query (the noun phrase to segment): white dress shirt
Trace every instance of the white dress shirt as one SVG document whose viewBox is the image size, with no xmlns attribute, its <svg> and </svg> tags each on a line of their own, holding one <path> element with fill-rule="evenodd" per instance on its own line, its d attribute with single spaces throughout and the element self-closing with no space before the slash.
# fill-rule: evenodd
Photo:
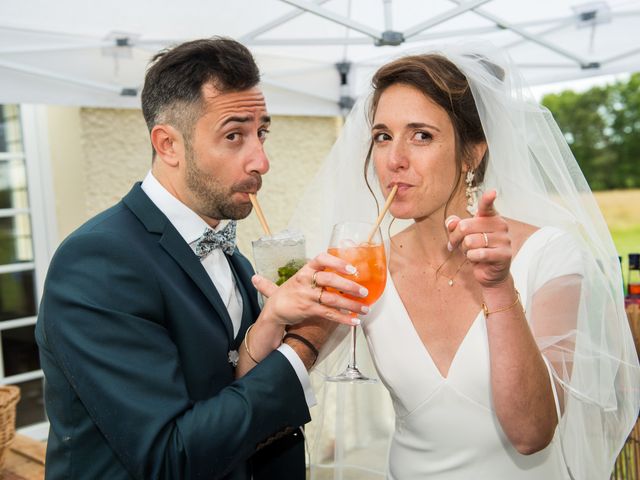
<svg viewBox="0 0 640 480">
<path fill-rule="evenodd" d="M 207 229 L 211 228 L 201 217 L 166 190 L 154 176 L 150 170 L 142 183 L 141 188 L 158 208 L 168 219 L 191 248 L 195 250 L 195 243 Z M 243 310 L 242 299 L 229 264 L 223 252 L 217 248 L 200 261 L 226 306 L 232 321 L 234 338 L 236 337 L 240 327 Z M 307 403 L 310 408 L 317 403 L 310 381 L 308 373 L 301 360 L 291 347 L 283 343 L 278 349 L 287 359 L 294 369 L 302 385 Z M 220 222 L 214 230 L 219 231 L 229 222 L 225 220 Z"/>
</svg>

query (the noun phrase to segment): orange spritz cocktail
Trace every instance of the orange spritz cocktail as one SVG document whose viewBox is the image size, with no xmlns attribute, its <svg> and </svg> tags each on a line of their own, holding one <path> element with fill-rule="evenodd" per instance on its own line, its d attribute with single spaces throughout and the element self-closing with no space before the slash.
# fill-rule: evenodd
<svg viewBox="0 0 640 480">
<path fill-rule="evenodd" d="M 370 305 L 379 299 L 385 287 L 387 273 L 385 253 L 383 245 L 362 244 L 358 246 L 343 248 L 328 248 L 328 253 L 346 261 L 357 269 L 356 273 L 352 275 L 337 273 L 342 276 L 356 282 L 366 288 L 369 292 L 367 297 L 355 297 L 340 292 L 344 297 L 356 300 L 366 305 Z M 327 288 L 328 291 L 335 291 L 335 290 Z"/>
<path fill-rule="evenodd" d="M 339 291 L 332 290 L 345 297 L 361 302 L 366 305 L 371 305 L 381 296 L 385 286 L 387 275 L 386 257 L 379 226 L 361 222 L 343 222 L 334 225 L 327 252 L 332 255 L 341 258 L 356 269 L 356 273 L 351 275 L 335 272 L 340 275 L 359 284 L 368 290 L 368 294 L 365 298 L 351 296 Z M 356 361 L 356 325 L 351 325 L 351 347 L 349 363 L 344 371 L 338 375 L 327 377 L 326 381 L 343 382 L 355 382 L 374 383 L 376 380 L 363 375 L 358 368 Z"/>
</svg>

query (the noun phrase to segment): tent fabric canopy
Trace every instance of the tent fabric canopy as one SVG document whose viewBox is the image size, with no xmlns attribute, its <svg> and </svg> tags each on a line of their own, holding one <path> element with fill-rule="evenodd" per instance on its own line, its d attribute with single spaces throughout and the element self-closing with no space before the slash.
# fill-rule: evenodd
<svg viewBox="0 0 640 480">
<path fill-rule="evenodd" d="M 0 8 L 0 103 L 29 103 L 136 108 L 147 62 L 156 51 L 181 41 L 221 34 L 241 40 L 254 52 L 263 73 L 263 85 L 271 113 L 293 115 L 338 115 L 348 109 L 353 99 L 364 90 L 371 72 L 391 57 L 434 45 L 483 38 L 508 49 L 531 85 L 640 70 L 640 0 L 612 0 L 606 1 L 554 0 L 521 1 L 505 0 L 243 0 L 234 1 L 190 0 L 174 2 L 116 0 L 101 2 L 31 0 L 23 2 L 4 2 Z"/>
</svg>

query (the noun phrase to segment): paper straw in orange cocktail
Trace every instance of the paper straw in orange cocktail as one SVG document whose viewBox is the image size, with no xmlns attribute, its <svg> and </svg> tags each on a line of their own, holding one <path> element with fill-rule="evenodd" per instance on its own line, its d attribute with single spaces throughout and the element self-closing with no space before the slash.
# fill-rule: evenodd
<svg viewBox="0 0 640 480">
<path fill-rule="evenodd" d="M 249 193 L 249 197 L 251 202 L 260 222 L 265 234 L 272 237 L 272 234 L 266 221 L 265 217 L 261 208 L 258 202 L 256 195 L 252 193 Z"/>
<path fill-rule="evenodd" d="M 370 243 L 391 204 L 396 193 L 398 188 L 397 185 L 394 185 L 388 196 L 384 205 L 381 211 L 376 220 L 375 224 L 368 237 L 367 243 Z"/>
</svg>

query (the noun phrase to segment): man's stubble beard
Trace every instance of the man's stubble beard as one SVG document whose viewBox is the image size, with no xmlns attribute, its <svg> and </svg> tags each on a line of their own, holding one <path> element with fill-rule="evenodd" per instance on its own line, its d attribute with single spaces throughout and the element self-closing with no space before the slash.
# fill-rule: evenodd
<svg viewBox="0 0 640 480">
<path fill-rule="evenodd" d="M 214 175 L 206 173 L 199 169 L 194 152 L 190 146 L 185 149 L 186 171 L 186 184 L 196 202 L 198 213 L 207 217 L 222 220 L 228 219 L 233 220 L 239 220 L 247 217 L 252 209 L 251 203 L 234 203 L 231 197 L 233 193 L 256 189 L 260 187 L 261 181 L 259 177 L 250 180 L 233 186 L 227 189 L 217 181 Z"/>
</svg>

